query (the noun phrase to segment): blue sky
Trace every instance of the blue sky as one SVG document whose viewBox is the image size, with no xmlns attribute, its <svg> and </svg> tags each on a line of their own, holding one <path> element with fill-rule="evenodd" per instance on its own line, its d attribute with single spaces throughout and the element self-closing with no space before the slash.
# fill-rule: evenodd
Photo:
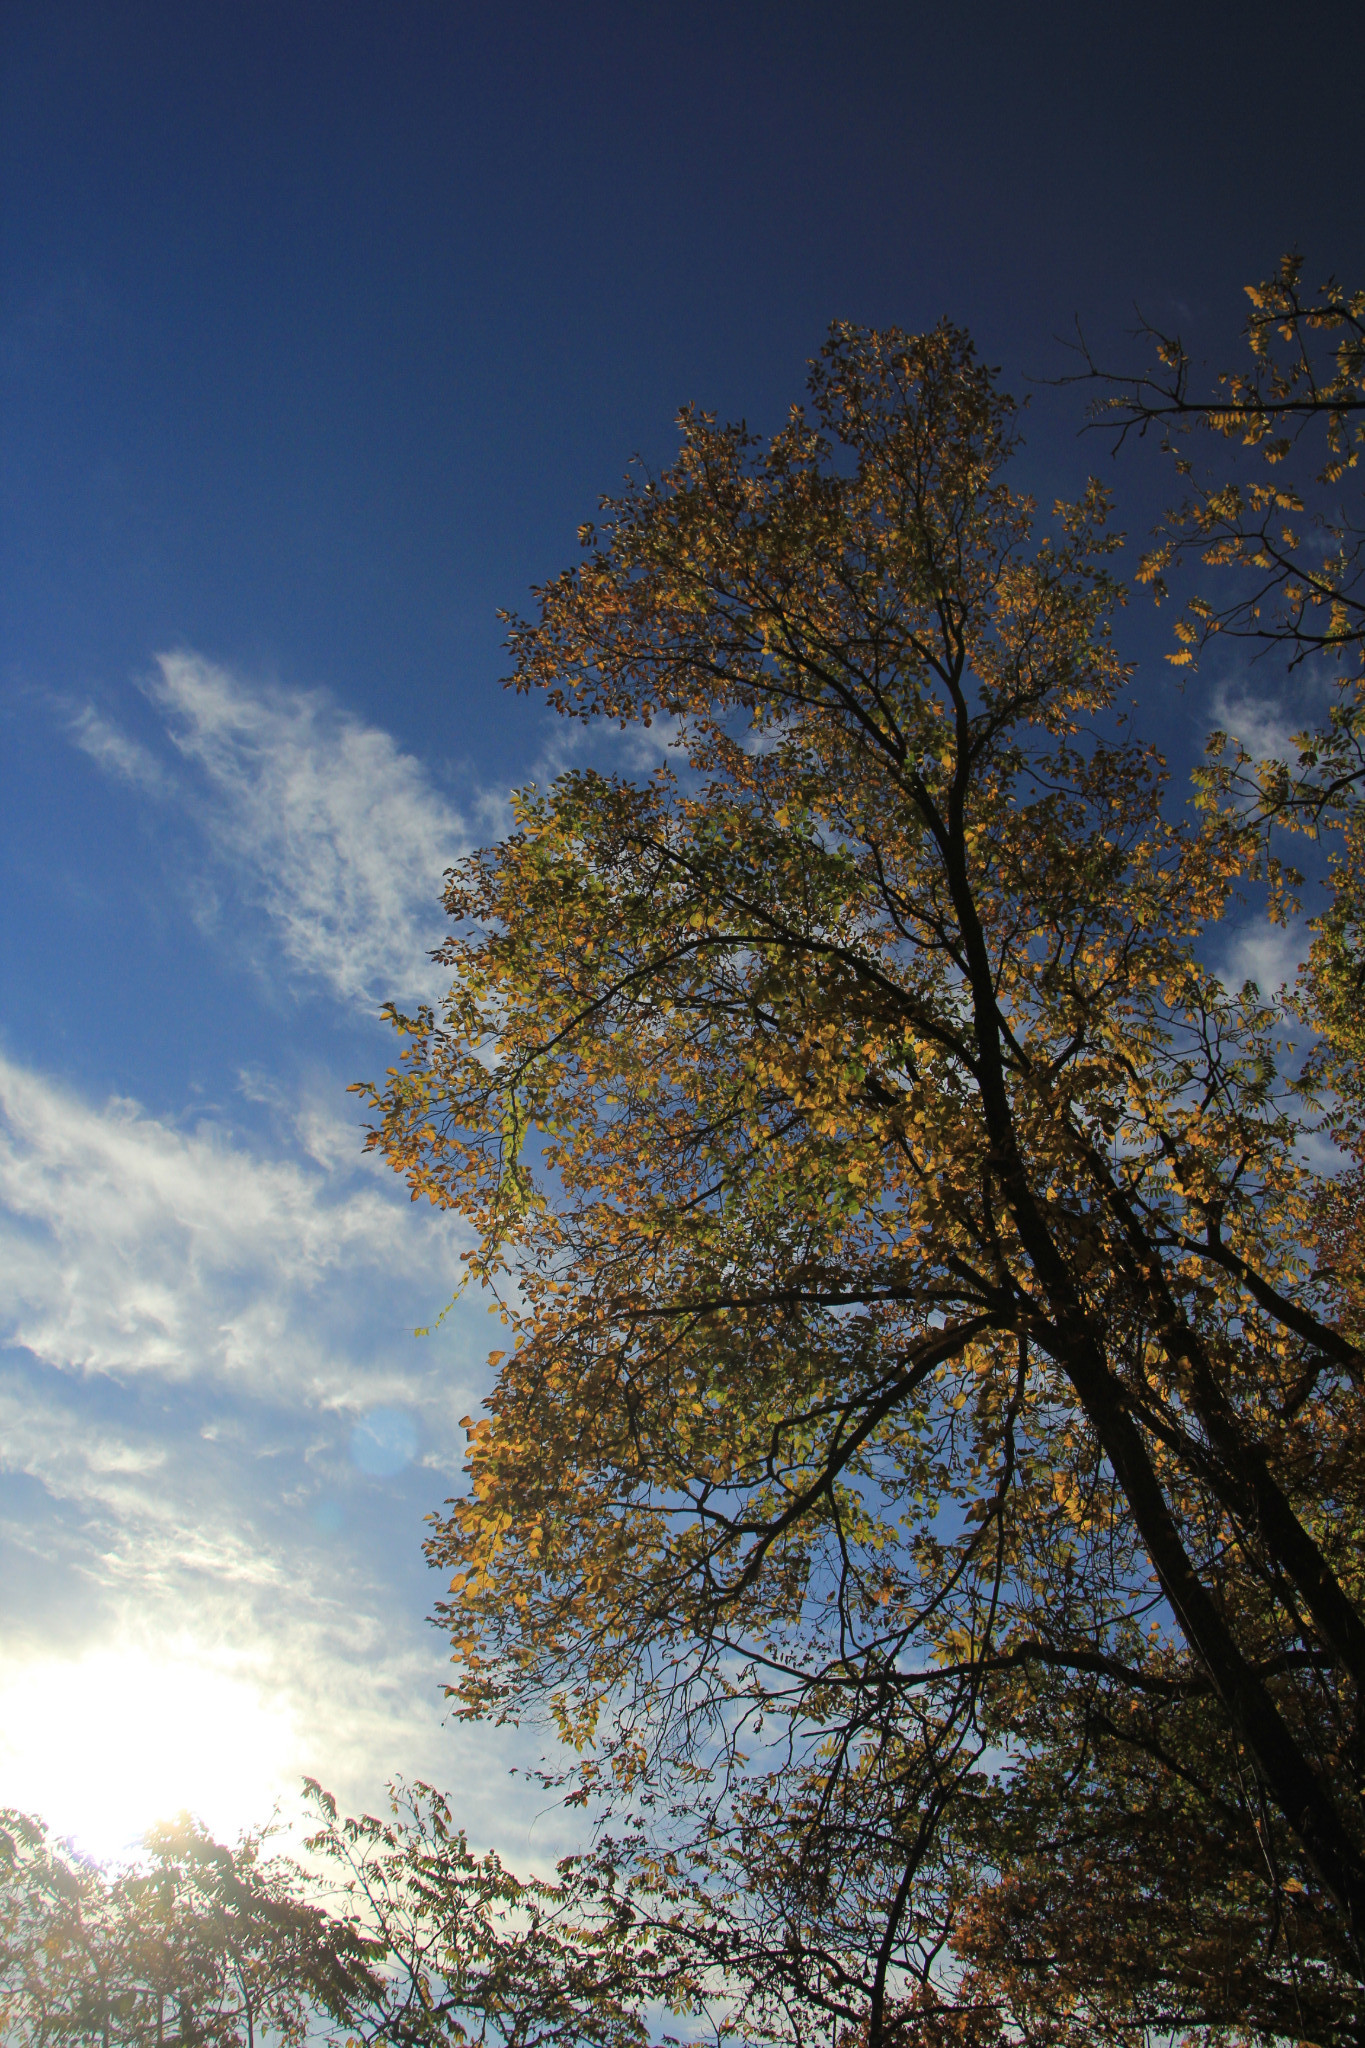
<svg viewBox="0 0 1365 2048">
<path fill-rule="evenodd" d="M 127 1842 L 172 1797 L 226 1828 L 260 1812 L 304 1770 L 370 1803 L 389 1771 L 423 1771 L 461 1796 L 474 1834 L 527 1854 L 535 1809 L 505 1776 L 516 1746 L 443 1724 L 421 1518 L 459 1484 L 460 1417 L 480 1399 L 488 1335 L 478 1302 L 418 1341 L 454 1285 L 461 1236 L 362 1157 L 350 1082 L 386 1063 L 378 1004 L 431 991 L 443 867 L 498 832 L 512 783 L 554 771 L 570 743 L 538 707 L 502 695 L 498 612 L 573 557 L 575 529 L 635 452 L 664 460 L 682 401 L 775 427 L 831 317 L 912 327 L 958 318 L 1031 401 L 1021 473 L 1046 499 L 1110 458 L 1076 436 L 1080 399 L 1049 387 L 1072 316 L 1116 359 L 1136 305 L 1218 359 L 1228 355 L 1243 286 L 1298 240 L 1315 272 L 1365 270 L 1352 89 L 1365 49 L 1358 7 L 1315 8 L 1311 36 L 1271 8 L 604 5 L 16 0 L 0 22 L 0 787 L 0 1797 L 39 1808 L 101 1849 Z M 1137 605 L 1126 628 L 1145 714 L 1177 758 L 1194 747 L 1225 673 L 1180 698 L 1162 668 L 1165 625 Z M 1152 515 L 1151 465 L 1116 472 L 1132 527 Z"/>
</svg>

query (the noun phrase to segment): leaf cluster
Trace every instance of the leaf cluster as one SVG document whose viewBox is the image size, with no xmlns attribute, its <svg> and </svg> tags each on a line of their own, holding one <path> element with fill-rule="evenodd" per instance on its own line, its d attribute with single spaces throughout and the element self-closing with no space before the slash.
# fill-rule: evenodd
<svg viewBox="0 0 1365 2048">
<path fill-rule="evenodd" d="M 1180 337 L 1143 324 L 1154 359 L 1152 369 L 1129 379 L 1100 369 L 1088 352 L 1082 378 L 1106 387 L 1091 416 L 1124 437 L 1156 430 L 1177 466 L 1187 494 L 1168 514 L 1138 575 L 1164 598 L 1172 568 L 1192 561 L 1222 571 L 1226 593 L 1219 602 L 1198 591 L 1188 597 L 1176 627 L 1178 649 L 1169 659 L 1184 666 L 1217 634 L 1287 653 L 1290 668 L 1325 654 L 1359 678 L 1365 656 L 1365 530 L 1359 510 L 1359 474 L 1365 443 L 1365 292 L 1348 290 L 1332 277 L 1316 292 L 1303 288 L 1303 257 L 1291 251 L 1270 278 L 1246 289 L 1251 308 L 1244 329 L 1250 364 L 1221 374 L 1211 392 L 1199 389 L 1190 355 Z M 1205 435 L 1225 445 L 1204 460 L 1195 442 Z"/>
</svg>

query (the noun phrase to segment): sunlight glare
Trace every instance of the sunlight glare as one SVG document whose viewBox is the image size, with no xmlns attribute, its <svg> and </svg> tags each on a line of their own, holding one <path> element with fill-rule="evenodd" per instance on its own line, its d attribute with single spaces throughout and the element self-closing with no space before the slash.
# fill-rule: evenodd
<svg viewBox="0 0 1365 2048">
<path fill-rule="evenodd" d="M 234 1840 L 243 1828 L 268 1821 L 274 1801 L 292 1786 L 293 1715 L 219 1659 L 189 1655 L 159 1656 L 135 1649 L 94 1651 L 76 1660 L 34 1662 L 0 1682 L 0 1802 L 37 1815 L 88 1854 L 103 1858 L 129 1853 L 152 1823 L 188 1809 L 220 1839 Z"/>
</svg>

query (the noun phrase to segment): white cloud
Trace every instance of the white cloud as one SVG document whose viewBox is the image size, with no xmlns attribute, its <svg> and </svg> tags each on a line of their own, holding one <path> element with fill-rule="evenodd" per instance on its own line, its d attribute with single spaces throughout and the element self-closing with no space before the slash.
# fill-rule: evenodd
<svg viewBox="0 0 1365 2048">
<path fill-rule="evenodd" d="M 0 1295 L 6 1305 L 0 1335 L 51 1365 L 121 1375 L 151 1372 L 171 1381 L 216 1379 L 257 1390 L 290 1388 L 330 1405 L 356 1405 L 348 1327 L 372 1346 L 377 1304 L 387 1306 L 395 1332 L 453 1284 L 458 1239 L 449 1220 L 415 1212 L 376 1180 L 338 1190 L 335 1176 L 249 1153 L 210 1129 L 185 1133 L 118 1099 L 99 1109 L 28 1069 L 0 1058 Z M 369 1398 L 375 1398 L 373 1362 L 364 1369 Z"/>
<path fill-rule="evenodd" d="M 1297 752 L 1292 743 L 1293 733 L 1301 727 L 1287 717 L 1283 705 L 1226 686 L 1216 692 L 1212 708 L 1218 727 L 1240 743 L 1254 759 L 1292 760 Z"/>
<path fill-rule="evenodd" d="M 144 745 L 115 726 L 90 705 L 85 705 L 71 719 L 71 730 L 75 743 L 104 770 L 154 795 L 165 796 L 172 792 L 173 785 L 161 763 Z"/>
<path fill-rule="evenodd" d="M 559 719 L 542 731 L 542 745 L 528 779 L 543 787 L 563 773 L 591 766 L 605 774 L 645 775 L 665 764 L 678 774 L 685 772 L 689 723 L 682 716 L 658 712 L 647 728 L 636 723 L 623 728 L 604 721 L 585 723 L 576 719 Z M 499 832 L 507 829 L 505 816 L 492 805 L 486 805 L 487 814 Z"/>
<path fill-rule="evenodd" d="M 354 1111 L 349 1117 L 341 1113 L 339 1092 L 334 1082 L 314 1081 L 305 1085 L 302 1094 L 290 1092 L 259 1067 L 244 1067 L 238 1071 L 237 1084 L 241 1096 L 269 1108 L 279 1128 L 287 1132 L 302 1152 L 318 1166 L 330 1173 L 366 1165 L 390 1186 L 388 1167 L 376 1155 L 358 1153 L 358 1127 Z"/>
<path fill-rule="evenodd" d="M 1293 764 L 1300 753 L 1294 736 L 1323 723 L 1330 694 L 1301 671 L 1285 681 L 1279 693 L 1269 697 L 1244 683 L 1223 682 L 1214 692 L 1211 709 L 1218 728 L 1240 742 L 1254 760 L 1273 759 Z"/>
<path fill-rule="evenodd" d="M 1276 926 L 1267 919 L 1227 932 L 1218 967 L 1220 978 L 1229 989 L 1238 990 L 1248 979 L 1256 983 L 1264 999 L 1274 1000 L 1282 986 L 1293 988 L 1299 970 L 1307 956 L 1310 934 L 1300 925 Z"/>
<path fill-rule="evenodd" d="M 446 984 L 428 956 L 445 934 L 442 903 L 445 870 L 470 849 L 466 823 L 414 757 L 401 751 L 391 736 L 344 711 L 325 693 L 258 687 L 190 652 L 162 655 L 146 692 L 166 720 L 168 736 L 190 773 L 177 773 L 90 704 L 69 721 L 73 739 L 106 773 L 187 810 L 238 894 L 265 914 L 290 966 L 327 984 L 338 997 L 368 1006 L 438 997 Z M 500 806 L 487 794 L 475 802 L 481 825 L 491 823 Z"/>
<path fill-rule="evenodd" d="M 254 688 L 195 654 L 183 652 L 161 656 L 151 698 L 166 715 L 173 743 L 208 781 L 210 798 L 202 819 L 218 854 L 237 872 L 268 914 L 289 959 L 348 999 L 371 1003 L 432 993 L 441 986 L 427 956 L 442 934 L 441 900 L 443 871 L 469 847 L 464 824 L 416 759 L 399 751 L 391 736 L 346 714 L 323 694 Z"/>
</svg>

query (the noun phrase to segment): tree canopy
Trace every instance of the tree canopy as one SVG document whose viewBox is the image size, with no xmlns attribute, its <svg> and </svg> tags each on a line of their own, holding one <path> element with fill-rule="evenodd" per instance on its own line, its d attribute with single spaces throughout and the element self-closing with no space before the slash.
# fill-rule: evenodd
<svg viewBox="0 0 1365 2048">
<path fill-rule="evenodd" d="M 658 478 L 637 471 L 581 535 L 586 555 L 510 627 L 514 682 L 573 718 L 652 730 L 666 744 L 648 776 L 577 770 L 519 796 L 513 832 L 451 873 L 445 1005 L 398 1017 L 403 1059 L 370 1094 L 376 1143 L 413 1191 L 474 1223 L 469 1265 L 508 1329 L 486 1413 L 470 1423 L 469 1488 L 433 1526 L 464 1713 L 548 1713 L 568 1749 L 572 1796 L 607 1806 L 602 1868 L 645 1872 L 756 2038 L 855 2028 L 869 2040 L 1134 2039 L 1145 2026 L 1347 2042 L 1365 2025 L 1361 1306 L 1349 1177 L 1358 1159 L 1354 788 L 1333 792 L 1349 843 L 1295 1006 L 1219 979 L 1207 941 L 1235 894 L 1264 875 L 1266 818 L 1220 753 L 1194 810 L 1172 797 L 1113 636 L 1115 543 L 1099 485 L 1045 519 L 1008 482 L 1016 415 L 964 334 L 945 324 L 925 336 L 834 327 L 800 406 L 772 441 L 687 411 L 677 461 Z M 1339 649 L 1354 600 L 1347 567 L 1302 602 L 1284 569 L 1289 630 Z M 1190 530 L 1218 564 L 1228 503 L 1202 499 Z M 1328 394 L 1331 462 L 1355 462 L 1340 435 L 1352 389 Z M 1258 399 L 1266 418 L 1297 403 L 1292 376 Z"/>
<path fill-rule="evenodd" d="M 570 1857 L 551 1881 L 517 1878 L 492 1854 L 472 1854 L 444 1799 L 429 1786 L 392 1786 L 389 1815 L 342 1818 L 329 1794 L 309 1784 L 315 1827 L 300 1862 L 255 1834 L 229 1849 L 186 1817 L 151 1831 L 140 1859 L 104 1868 L 53 1842 L 40 1822 L 13 1811 L 0 1812 L 0 2037 L 12 2048 L 266 2048 L 381 2043 L 406 2048 L 548 2048 L 569 2042 L 599 2048 L 643 2048 L 648 2036 L 641 2009 L 651 1997 L 687 2004 L 691 1989 L 675 1944 L 655 1930 L 627 1890 Z"/>
<path fill-rule="evenodd" d="M 290 2048 L 316 2036 L 319 2019 L 338 2024 L 382 1991 L 374 1966 L 379 1950 L 307 1897 L 300 1871 L 264 1854 L 260 1837 L 249 1837 L 232 1850 L 214 1841 L 187 1817 L 152 1831 L 143 1860 L 107 1870 L 52 1841 L 40 1821 L 8 1809 L 0 1813 L 0 2036 L 15 2048 L 57 2048 L 57 2044 L 91 2043 L 110 2048 L 248 2048 L 269 2040 Z"/>
</svg>

